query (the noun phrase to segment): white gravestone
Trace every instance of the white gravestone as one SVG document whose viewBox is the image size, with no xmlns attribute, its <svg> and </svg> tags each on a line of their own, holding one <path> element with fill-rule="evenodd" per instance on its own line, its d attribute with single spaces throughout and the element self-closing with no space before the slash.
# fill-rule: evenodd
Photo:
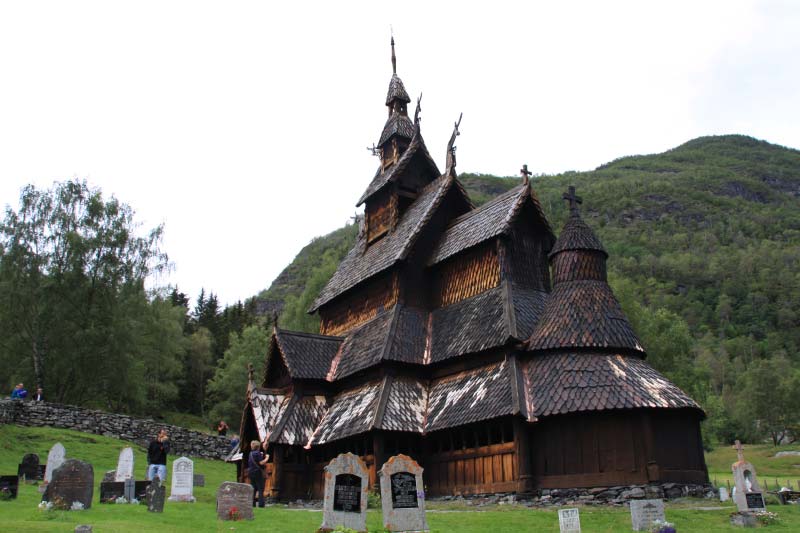
<svg viewBox="0 0 800 533">
<path fill-rule="evenodd" d="M 725 502 L 729 500 L 730 496 L 726 487 L 720 487 L 719 490 L 719 496 L 720 502 Z"/>
<path fill-rule="evenodd" d="M 361 532 L 366 531 L 367 489 L 368 485 L 368 470 L 363 461 L 357 456 L 351 453 L 345 453 L 338 456 L 326 466 L 324 475 L 325 483 L 323 507 L 323 520 L 320 530 L 333 530 L 338 526 L 343 526 Z"/>
<path fill-rule="evenodd" d="M 662 500 L 658 499 L 652 500 L 630 500 L 630 508 L 633 531 L 650 531 L 652 525 L 656 520 L 665 521 L 664 504 Z"/>
<path fill-rule="evenodd" d="M 384 464 L 379 473 L 382 503 L 383 523 L 384 530 L 395 532 L 420 532 L 429 530 L 426 519 L 424 486 L 422 477 L 423 469 L 418 463 L 408 456 L 401 454 L 392 457 Z"/>
<path fill-rule="evenodd" d="M 579 510 L 578 508 L 569 508 L 565 509 L 560 509 L 558 512 L 560 531 L 560 533 L 581 533 Z"/>
<path fill-rule="evenodd" d="M 125 480 L 134 478 L 134 455 L 132 447 L 127 447 L 120 451 L 117 467 L 115 473 L 115 477 L 114 481 L 119 482 L 124 482 Z"/>
<path fill-rule="evenodd" d="M 44 477 L 45 484 L 51 481 L 54 470 L 61 466 L 65 460 L 65 448 L 60 442 L 53 445 L 48 454 L 47 462 Z"/>
<path fill-rule="evenodd" d="M 186 457 L 181 457 L 172 463 L 172 479 L 170 495 L 168 501 L 194 502 L 193 491 L 193 480 L 194 476 L 193 467 L 193 461 Z"/>
<path fill-rule="evenodd" d="M 732 464 L 732 471 L 734 478 L 734 489 L 733 499 L 737 506 L 739 512 L 747 512 L 752 511 L 765 510 L 765 505 L 763 496 L 763 492 L 758 482 L 755 469 L 751 463 L 745 461 L 743 454 L 743 447 L 738 439 L 734 447 L 737 449 L 738 458 L 737 462 Z"/>
</svg>

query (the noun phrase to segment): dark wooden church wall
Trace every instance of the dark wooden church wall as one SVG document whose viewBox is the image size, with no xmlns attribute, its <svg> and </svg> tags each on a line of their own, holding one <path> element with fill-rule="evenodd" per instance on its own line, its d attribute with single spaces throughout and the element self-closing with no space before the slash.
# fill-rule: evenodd
<svg viewBox="0 0 800 533">
<path fill-rule="evenodd" d="M 708 481 L 707 469 L 705 464 L 700 427 L 700 421 L 698 416 L 679 411 L 665 411 L 653 411 L 650 420 L 650 425 L 652 429 L 655 461 L 658 466 L 658 474 L 653 473 L 660 481 L 671 482 L 681 481 L 686 482 L 704 483 Z"/>
<path fill-rule="evenodd" d="M 397 303 L 399 291 L 398 278 L 395 270 L 368 282 L 362 287 L 320 309 L 321 322 L 320 333 L 326 335 L 341 335 L 376 316 L 380 311 L 390 309 Z"/>
<path fill-rule="evenodd" d="M 531 426 L 531 452 L 533 456 L 533 473 L 536 486 L 542 488 L 564 488 L 643 483 L 647 482 L 646 459 L 644 427 L 639 417 L 624 413 L 590 413 L 592 414 L 565 415 L 542 420 Z"/>
<path fill-rule="evenodd" d="M 514 438 L 513 424 L 510 417 L 439 431 L 426 436 L 425 441 L 427 452 L 422 462 L 425 469 L 425 481 L 430 495 L 476 494 L 494 492 L 518 491 L 518 477 Z"/>
<path fill-rule="evenodd" d="M 514 223 L 508 238 L 504 240 L 500 248 L 502 256 L 501 263 L 503 270 L 503 279 L 511 279 L 518 287 L 546 291 L 550 291 L 550 277 L 547 254 L 547 239 L 544 227 L 538 222 L 531 223 L 535 216 L 530 207 L 525 206 L 523 211 Z"/>
<path fill-rule="evenodd" d="M 666 410 L 638 410 L 601 413 L 591 413 L 551 417 L 530 425 L 531 447 L 535 485 L 540 488 L 562 488 L 635 484 L 660 481 L 665 482 L 704 483 L 707 479 L 699 428 L 699 419 L 684 412 L 673 412 Z"/>
<path fill-rule="evenodd" d="M 263 385 L 264 387 L 280 389 L 287 387 L 291 384 L 291 378 L 284 362 L 275 345 L 275 341 L 272 339 L 270 349 L 271 349 L 270 358 L 267 368 Z"/>
<path fill-rule="evenodd" d="M 434 283 L 432 294 L 434 307 L 443 307 L 481 293 L 498 285 L 500 280 L 500 269 L 495 242 L 491 241 L 450 258 L 437 266 L 434 275 Z"/>
<path fill-rule="evenodd" d="M 397 196 L 390 187 L 386 187 L 367 201 L 365 209 L 365 219 L 367 235 L 367 242 L 371 243 L 388 232 L 393 227 L 394 219 L 397 215 Z"/>
</svg>

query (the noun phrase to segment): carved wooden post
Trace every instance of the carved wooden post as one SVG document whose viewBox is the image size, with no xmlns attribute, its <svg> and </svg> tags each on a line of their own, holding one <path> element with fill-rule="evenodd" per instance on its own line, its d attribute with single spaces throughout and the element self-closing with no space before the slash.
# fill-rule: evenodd
<svg viewBox="0 0 800 533">
<path fill-rule="evenodd" d="M 272 497 L 276 499 L 276 500 L 281 498 L 281 486 L 283 474 L 285 450 L 283 445 L 273 444 L 273 462 Z"/>
<path fill-rule="evenodd" d="M 533 478 L 530 441 L 529 428 L 525 420 L 520 416 L 515 416 L 513 420 L 515 451 L 515 455 L 517 463 L 519 486 L 520 493 L 528 493 L 533 491 Z"/>
<path fill-rule="evenodd" d="M 373 453 L 375 473 L 375 484 L 372 488 L 377 491 L 380 491 L 378 473 L 386 460 L 385 454 L 384 435 L 379 431 L 373 431 Z"/>
</svg>

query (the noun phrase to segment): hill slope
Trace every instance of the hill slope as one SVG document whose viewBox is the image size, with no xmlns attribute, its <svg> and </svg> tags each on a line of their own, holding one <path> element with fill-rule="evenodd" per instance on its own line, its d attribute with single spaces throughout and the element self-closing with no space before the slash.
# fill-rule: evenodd
<svg viewBox="0 0 800 533">
<path fill-rule="evenodd" d="M 795 376 L 800 360 L 800 151 L 737 135 L 698 138 L 661 154 L 623 157 L 589 172 L 573 172 L 537 177 L 532 183 L 555 230 L 559 231 L 568 213 L 560 196 L 568 185 L 575 185 L 583 198 L 583 216 L 598 233 L 610 254 L 609 275 L 619 299 L 646 344 L 651 362 L 703 401 L 719 425 L 719 436 L 749 431 L 733 420 L 739 398 L 731 392 L 753 384 L 742 382 L 746 370 L 767 361 L 775 362 L 771 372 L 788 367 Z M 313 331 L 317 321 L 302 314 L 356 238 L 353 225 L 311 242 L 261 297 L 284 299 L 287 308 L 281 320 L 285 327 Z M 481 203 L 519 183 L 519 179 L 464 173 L 459 177 L 476 203 Z"/>
</svg>

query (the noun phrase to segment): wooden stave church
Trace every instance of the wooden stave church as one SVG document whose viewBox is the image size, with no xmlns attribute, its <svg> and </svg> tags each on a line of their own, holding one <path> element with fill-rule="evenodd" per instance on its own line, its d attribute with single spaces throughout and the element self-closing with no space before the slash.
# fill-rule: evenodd
<svg viewBox="0 0 800 533">
<path fill-rule="evenodd" d="M 354 452 L 368 464 L 371 486 L 377 485 L 377 471 L 392 454 L 406 453 L 422 464 L 428 495 L 472 494 L 670 482 L 707 483 L 699 424 L 705 415 L 696 402 L 645 362 L 646 353 L 606 281 L 606 250 L 578 212 L 579 197 L 569 190 L 570 215 L 557 240 L 524 173 L 522 184 L 475 209 L 455 175 L 455 145 L 458 123 L 448 144 L 446 171 L 441 175 L 420 133 L 419 100 L 413 122 L 406 112 L 410 99 L 397 73 L 392 40 L 392 75 L 386 100 L 388 117 L 377 146 L 382 163 L 357 205 L 366 208 L 357 240 L 309 311 L 321 315 L 320 335 L 273 329 L 260 386 L 250 374 L 240 432 L 241 444 L 231 455 L 241 481 L 247 481 L 242 462 L 253 439 L 268 442 L 267 493 L 278 500 L 323 497 L 325 465 L 340 452 Z"/>
</svg>

